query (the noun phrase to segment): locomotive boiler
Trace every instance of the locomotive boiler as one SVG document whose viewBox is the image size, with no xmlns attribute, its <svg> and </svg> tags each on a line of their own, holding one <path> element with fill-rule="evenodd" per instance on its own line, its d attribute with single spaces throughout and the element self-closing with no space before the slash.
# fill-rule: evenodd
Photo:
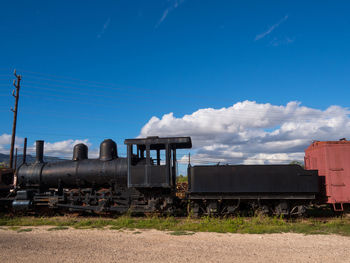
<svg viewBox="0 0 350 263">
<path fill-rule="evenodd" d="M 98 159 L 88 159 L 88 147 L 81 143 L 74 146 L 72 160 L 68 160 L 46 164 L 43 160 L 44 141 L 36 141 L 36 160 L 34 164 L 24 164 L 17 170 L 18 186 L 27 188 L 34 187 L 39 187 L 42 191 L 51 188 L 84 188 L 97 186 L 102 187 L 107 187 L 111 185 L 126 186 L 127 182 L 127 158 L 118 158 L 117 145 L 112 139 L 106 139 L 100 145 L 100 154 Z"/>
</svg>

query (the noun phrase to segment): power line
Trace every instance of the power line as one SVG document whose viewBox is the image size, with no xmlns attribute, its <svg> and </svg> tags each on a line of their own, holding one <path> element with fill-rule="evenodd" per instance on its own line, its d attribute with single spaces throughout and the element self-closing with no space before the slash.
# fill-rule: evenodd
<svg viewBox="0 0 350 263">
<path fill-rule="evenodd" d="M 53 94 L 46 94 L 45 99 L 60 101 L 64 102 L 68 102 L 76 104 L 91 105 L 96 107 L 100 107 L 115 108 L 120 109 L 125 106 L 117 107 L 114 105 L 108 105 L 104 103 L 103 104 L 94 102 L 84 102 L 80 100 L 72 98 L 73 99 L 65 99 L 66 97 L 61 95 Z M 281 116 L 280 117 L 281 113 L 269 112 L 271 113 L 266 114 L 262 120 L 266 119 L 267 120 L 271 120 L 279 122 L 287 122 L 291 120 L 295 120 L 295 115 Z M 257 110 L 245 110 L 242 112 L 236 112 L 235 115 L 241 114 L 241 116 L 234 116 L 234 118 L 240 120 L 253 119 L 257 118 L 256 114 L 260 112 Z M 310 121 L 315 120 L 320 116 L 313 116 L 313 113 L 309 113 L 310 117 L 299 117 L 298 115 L 297 121 Z M 25 91 L 22 93 L 22 97 L 41 97 L 44 95 L 31 92 Z M 123 101 L 118 101 L 118 104 L 123 103 L 121 104 L 126 104 L 130 105 L 140 106 L 140 103 L 134 103 Z M 9 96 L 4 94 L 0 94 L 1 97 Z M 145 101 L 143 102 L 153 103 L 153 101 Z M 129 108 L 130 111 L 134 108 Z M 164 103 L 168 103 L 165 100 Z M 139 111 L 139 108 L 135 109 Z M 332 115 L 331 118 L 335 118 Z"/>
<path fill-rule="evenodd" d="M 55 95 L 51 94 L 52 95 L 45 95 L 50 97 L 45 97 L 45 100 L 49 99 L 50 100 L 54 100 L 64 102 L 69 102 L 77 104 L 82 104 L 103 107 L 111 108 L 115 108 L 120 109 L 120 107 L 115 107 L 115 105 L 97 104 L 99 103 L 93 102 L 85 102 L 80 100 L 74 99 L 61 99 L 56 97 L 59 97 L 64 98 L 64 96 Z M 24 92 L 24 95 L 21 96 L 25 97 L 42 97 L 42 95 L 28 92 Z M 139 107 L 139 104 L 138 105 Z"/>
<path fill-rule="evenodd" d="M 40 87 L 36 86 L 24 85 L 27 87 L 33 89 L 45 90 L 49 91 L 53 91 L 61 93 L 64 93 L 73 94 L 85 96 L 95 96 L 104 98 L 108 98 L 110 99 L 113 98 L 109 95 L 100 94 L 94 94 L 81 92 L 77 92 L 70 90 L 62 90 L 49 88 L 45 87 Z"/>
<path fill-rule="evenodd" d="M 293 118 L 294 118 L 293 115 L 287 116 L 283 116 L 283 112 L 269 112 L 267 117 L 265 118 L 278 120 L 285 119 L 286 117 Z M 234 117 L 240 119 L 244 119 L 249 118 L 246 113 L 250 113 L 254 115 L 253 117 L 256 118 L 256 113 L 262 112 L 258 110 L 243 109 L 242 112 L 235 112 L 235 114 L 244 114 L 244 116 L 240 117 L 241 116 L 236 116 Z M 308 118 L 297 118 L 300 120 L 312 120 L 318 117 L 313 114 L 315 113 L 310 113 L 307 115 L 312 115 Z M 53 90 L 59 92 L 67 92 L 48 88 L 38 87 L 28 86 L 35 89 L 49 90 Z M 91 96 L 92 94 L 77 92 L 70 92 L 70 93 L 87 96 Z M 93 96 L 97 96 L 100 97 L 114 99 L 110 96 L 99 94 L 93 94 Z M 46 96 L 57 97 L 66 98 L 66 96 L 50 94 L 48 94 L 44 96 Z M 38 94 L 31 92 L 25 92 L 25 94 L 31 94 L 35 96 L 42 96 L 42 94 Z M 81 103 L 81 101 L 79 100 L 74 99 L 69 101 L 65 100 L 68 102 L 76 102 Z M 109 105 L 103 104 L 97 104 L 94 101 L 93 105 L 107 106 Z M 126 102 L 122 101 L 117 103 L 123 103 L 130 104 L 130 102 Z M 87 103 L 85 102 L 81 104 L 90 104 L 92 103 Z M 135 105 L 139 106 L 140 104 L 139 103 L 135 104 Z M 270 115 L 275 115 L 278 117 L 274 117 Z M 7 96 L 2 94 L 1 94 L 0 96 Z M 324 113 L 321 110 L 320 114 Z M 148 102 L 145 99 L 144 102 Z M 154 103 L 151 100 L 150 103 Z M 168 103 L 166 102 L 164 101 L 164 103 Z M 134 97 L 136 96 L 131 95 Z M 185 97 L 189 98 L 188 96 Z M 161 99 L 160 102 L 162 101 Z"/>
<path fill-rule="evenodd" d="M 73 78 L 58 76 L 45 74 L 36 72 L 28 71 L 23 70 L 23 72 L 27 72 L 31 74 L 35 74 L 45 76 L 53 76 L 59 79 L 56 79 L 39 77 L 31 75 L 26 76 L 26 78 L 42 79 L 45 80 L 62 83 L 72 83 L 76 85 L 84 85 L 84 87 L 88 86 L 89 87 L 100 88 L 104 89 L 129 90 L 140 92 L 142 92 L 146 94 L 158 94 L 156 95 L 163 94 L 168 90 L 163 90 L 158 92 L 151 90 L 153 89 L 148 89 L 135 87 L 124 85 L 108 83 L 90 81 Z M 171 97 L 175 97 L 184 98 L 184 96 L 171 93 Z M 195 97 L 198 98 L 210 98 L 212 97 L 206 96 L 202 96 L 197 94 Z"/>
<path fill-rule="evenodd" d="M 47 78 L 45 79 L 56 82 L 61 82 L 64 78 L 63 82 L 67 82 L 67 80 L 69 81 L 78 84 L 75 82 L 81 82 L 77 85 L 84 85 L 84 87 L 86 87 L 86 83 L 89 83 L 93 85 L 93 87 L 96 87 L 104 89 L 109 89 L 111 88 L 120 90 L 124 88 L 130 89 L 137 90 L 142 90 L 153 93 L 152 90 L 146 89 L 142 89 L 129 86 L 125 86 L 114 84 L 109 83 L 97 82 L 75 78 L 59 76 L 51 74 L 45 74 L 43 73 L 24 70 L 21 71 L 29 73 L 29 78 L 39 78 L 36 76 L 31 76 L 30 74 L 53 77 L 57 79 Z M 69 89 L 77 89 L 74 87 L 66 87 L 59 85 L 55 85 Z M 176 96 L 176 94 L 171 94 L 172 97 Z M 116 88 L 116 86 L 123 87 L 123 88 Z M 77 88 L 78 90 L 82 90 L 82 88 Z M 183 99 L 185 97 L 183 96 L 179 96 Z M 258 110 L 254 110 L 254 112 L 259 112 Z M 190 96 L 185 96 L 186 99 Z M 194 97 L 198 98 L 198 95 Z M 54 84 L 48 84 L 50 85 L 54 85 Z M 208 98 L 212 98 L 210 97 L 205 97 Z M 251 111 L 249 110 L 244 110 L 247 111 Z M 164 91 L 161 92 L 164 93 Z M 83 94 L 84 95 L 87 93 Z M 161 93 L 156 93 L 159 94 Z M 136 95 L 131 95 L 134 96 Z"/>
<path fill-rule="evenodd" d="M 126 106 L 119 104 L 124 104 L 138 106 L 136 107 L 129 107 L 128 110 L 129 112 L 134 111 L 140 111 L 140 103 L 134 103 L 122 101 L 118 101 L 117 104 L 115 103 L 112 105 L 104 104 L 106 103 L 87 102 L 75 99 L 62 99 L 63 96 L 56 95 L 50 94 L 52 95 L 45 95 L 45 100 L 50 100 L 57 101 L 73 103 L 70 105 L 79 104 L 86 105 L 90 105 L 96 107 L 100 107 L 116 109 L 122 110 L 126 108 Z M 34 98 L 41 97 L 42 99 L 42 95 L 28 92 L 23 92 L 22 97 Z M 152 101 L 150 101 L 146 103 L 152 103 Z M 62 98 L 57 98 L 57 97 L 61 97 Z"/>
<path fill-rule="evenodd" d="M 107 138 L 107 136 L 103 135 L 104 136 L 95 135 L 91 135 L 85 134 L 81 135 L 74 134 L 56 133 L 44 132 L 40 132 L 34 131 L 36 132 L 28 131 L 24 131 L 26 130 L 20 132 L 26 134 L 43 135 L 55 136 L 64 137 L 72 137 L 88 139 L 91 138 Z M 118 137 L 114 137 L 113 135 L 113 139 L 119 140 L 123 140 L 126 138 Z"/>
<path fill-rule="evenodd" d="M 71 80 L 77 82 L 91 83 L 105 86 L 106 85 L 115 85 L 115 84 L 99 82 L 87 80 L 80 79 L 76 78 L 61 76 L 49 74 L 42 73 L 30 71 L 25 70 L 21 70 L 24 72 L 36 75 L 46 76 L 48 77 L 52 77 L 58 79 L 62 79 Z"/>
<path fill-rule="evenodd" d="M 38 78 L 41 79 L 48 80 L 53 82 L 54 83 L 56 82 L 71 85 L 83 86 L 81 87 L 76 87 L 64 85 L 56 84 L 53 84 L 49 82 L 47 83 L 40 82 L 40 83 L 34 81 L 28 80 L 25 82 L 37 85 L 39 84 L 40 85 L 52 86 L 59 87 L 65 89 L 73 89 L 86 90 L 86 87 L 96 88 L 103 89 L 108 89 L 119 90 L 117 91 L 123 90 L 123 88 L 119 88 L 114 86 L 110 86 L 106 85 L 106 86 L 93 85 L 89 85 L 78 83 L 73 83 L 49 79 L 42 78 Z M 26 78 L 32 78 L 37 79 L 34 77 L 30 76 L 26 76 Z"/>
<path fill-rule="evenodd" d="M 58 79 L 46 78 L 28 75 L 26 78 L 42 79 L 55 82 L 64 83 L 71 83 L 80 85 L 84 85 L 85 89 L 83 90 L 86 90 L 86 86 L 91 87 L 103 89 L 107 89 L 124 90 L 129 90 L 140 92 L 147 95 L 160 95 L 164 94 L 164 90 L 157 92 L 150 89 L 145 89 L 128 86 L 124 86 L 116 84 L 98 82 L 94 82 L 86 80 L 76 79 L 78 78 L 73 78 L 51 75 L 35 72 L 30 71 L 22 70 L 24 72 L 46 76 L 53 76 L 61 79 Z M 167 96 L 183 98 L 185 97 L 181 95 L 172 94 L 170 94 L 165 96 Z M 82 88 L 71 87 L 63 86 L 59 86 L 66 89 L 76 89 L 81 90 Z M 132 94 L 131 96 L 136 97 L 134 96 L 145 97 L 136 94 Z M 68 81 L 66 80 L 61 80 L 64 79 L 68 79 Z M 76 83 L 77 81 L 81 83 Z M 52 85 L 54 84 L 50 84 L 48 85 Z M 25 81 L 28 82 L 28 80 Z M 89 85 L 86 84 L 88 83 Z M 54 85 L 57 86 L 59 85 Z"/>
<path fill-rule="evenodd" d="M 27 111 L 21 113 L 26 115 L 30 114 L 34 114 L 37 116 L 44 116 L 58 118 L 71 119 L 75 120 L 76 119 L 86 120 L 95 121 L 109 122 L 116 123 L 120 123 L 120 120 L 117 119 L 105 118 L 100 117 L 96 116 L 83 116 L 69 115 L 63 114 L 61 115 L 57 114 L 58 111 L 54 113 L 48 113 L 46 114 L 40 111 L 29 111 L 25 110 Z M 127 120 L 123 120 L 123 123 L 128 123 L 128 121 Z M 129 123 L 131 122 L 130 120 Z"/>
<path fill-rule="evenodd" d="M 84 114 L 85 113 L 80 113 L 80 115 L 78 116 L 74 114 L 70 115 L 67 116 L 67 114 L 61 111 L 51 111 L 47 110 L 43 111 L 42 110 L 38 111 L 27 110 L 23 113 L 27 114 L 29 113 L 31 114 L 47 116 L 58 117 L 68 117 L 85 119 L 98 120 L 102 120 L 107 122 L 111 121 L 115 121 L 113 120 L 120 122 L 120 120 L 115 118 L 114 119 L 106 118 L 106 114 L 102 115 L 92 115 L 88 113 Z M 1 110 L 1 106 L 0 108 Z"/>
<path fill-rule="evenodd" d="M 76 94 L 85 96 L 91 96 L 92 94 L 91 93 L 79 92 L 80 91 L 86 91 L 87 89 L 85 88 L 66 86 L 51 84 L 47 84 L 39 83 L 28 81 L 26 79 L 26 83 L 33 84 L 36 86 L 28 85 L 24 85 L 29 88 L 45 90 L 58 92 L 65 93 Z M 134 93 L 130 94 L 118 94 L 118 97 L 122 97 L 129 96 L 134 98 L 137 97 L 141 98 L 145 98 L 145 96 L 154 97 L 154 95 L 158 95 L 169 96 L 163 92 L 142 92 L 143 95 L 135 94 Z M 101 92 L 101 89 L 109 89 L 104 92 L 110 94 L 110 89 L 107 87 L 102 87 L 97 91 Z M 96 94 L 95 92 L 94 96 L 105 97 L 110 98 L 110 96 L 101 94 Z M 171 94 L 172 97 L 178 97 L 184 99 L 189 97 L 182 96 L 178 95 L 178 96 Z M 123 91 L 123 89 L 118 89 L 118 91 Z M 46 85 L 43 88 L 42 85 Z M 79 90 L 77 92 L 73 90 Z M 58 88 L 56 87 L 60 88 L 62 89 L 56 89 Z M 92 90 L 95 91 L 97 90 Z M 129 92 L 131 91 L 126 91 Z"/>
<path fill-rule="evenodd" d="M 77 85 L 82 85 L 97 88 L 109 88 L 116 89 L 120 90 L 121 88 L 126 89 L 141 90 L 148 91 L 152 91 L 148 89 L 144 89 L 133 87 L 110 83 L 94 82 L 95 81 L 82 80 L 74 78 L 59 77 L 56 79 L 43 77 L 39 77 L 31 75 L 25 76 L 29 78 L 30 78 L 46 80 L 55 82 L 64 83 L 69 83 Z M 51 75 L 41 74 L 39 75 L 46 76 L 53 76 Z M 25 72 L 32 73 L 34 72 L 22 71 Z M 38 74 L 40 73 L 35 73 Z"/>
<path fill-rule="evenodd" d="M 110 105 L 103 103 L 89 102 L 81 101 L 81 99 L 73 98 L 66 99 L 67 97 L 62 95 L 54 94 L 45 94 L 45 100 L 48 99 L 65 102 L 69 102 L 73 103 L 89 105 L 103 107 L 112 108 L 116 108 L 121 109 L 119 108 L 124 107 L 126 106 L 115 107 L 116 104 Z M 149 104 L 154 104 L 154 100 L 142 100 L 142 103 L 137 103 L 123 100 L 122 98 L 118 97 L 120 99 L 117 101 L 113 101 L 119 103 L 116 105 L 121 104 L 132 105 L 137 106 L 137 108 L 133 108 L 131 107 L 127 109 L 130 111 L 134 109 L 137 110 L 140 110 L 140 106 L 144 103 Z M 25 91 L 23 95 L 25 97 L 43 97 L 43 94 L 39 94 L 27 91 Z M 170 102 L 163 100 L 157 100 L 157 104 L 158 103 L 168 104 Z M 101 95 L 99 96 L 103 97 L 108 98 L 112 100 L 115 100 L 115 98 Z"/>
<path fill-rule="evenodd" d="M 133 88 L 129 87 L 125 88 L 118 88 L 110 86 L 89 86 L 94 88 L 94 92 L 97 87 L 101 92 L 101 89 L 108 90 L 109 93 L 111 89 L 112 90 L 128 92 L 132 92 L 132 94 L 125 94 L 124 92 L 123 96 L 128 96 L 145 98 L 143 97 L 148 96 L 152 97 L 156 95 L 161 96 L 165 96 L 170 97 L 168 96 L 184 99 L 190 98 L 192 97 L 180 95 L 172 93 L 171 92 L 167 94 L 168 90 L 156 91 L 147 89 Z M 85 87 L 76 87 L 72 86 L 60 85 L 49 83 L 42 83 L 34 82 L 26 79 L 26 83 L 37 85 L 33 88 L 40 88 L 37 86 L 45 85 L 45 89 L 49 89 L 49 88 L 46 87 L 56 87 L 64 89 L 62 90 L 52 89 L 49 90 L 54 90 L 58 92 L 66 92 L 64 90 L 69 89 L 70 91 L 73 90 L 82 90 L 86 91 L 86 85 L 83 86 Z M 212 97 L 200 96 L 202 95 L 197 95 L 194 97 L 199 98 L 205 98 L 207 99 Z M 26 87 L 32 87 L 34 86 L 30 86 L 26 85 Z M 82 84 L 77 84 L 80 85 L 84 85 Z M 143 95 L 138 95 L 141 94 Z"/>
<path fill-rule="evenodd" d="M 245 110 L 241 112 L 235 112 L 235 114 L 244 114 L 244 116 L 235 116 L 236 119 L 244 119 L 249 118 L 251 117 L 256 118 L 256 113 L 262 112 L 258 110 Z M 287 118 L 286 117 L 290 118 L 294 118 L 294 116 L 293 115 L 285 116 L 279 112 L 270 112 L 266 118 L 271 119 L 282 120 L 280 119 L 286 120 Z M 113 107 L 112 105 L 100 104 L 99 104 L 95 102 L 90 103 L 88 102 L 80 102 L 82 101 L 74 98 L 72 98 L 68 100 L 64 99 L 66 100 L 57 99 L 57 100 L 69 102 L 99 106 L 102 106 Z M 26 94 L 26 97 L 33 97 L 30 95 L 42 97 L 42 94 L 33 93 L 33 92 L 24 91 L 24 94 Z M 308 118 L 299 118 L 298 116 L 298 120 L 312 120 L 318 117 L 313 115 L 313 113 L 311 113 L 307 115 L 312 115 Z M 47 96 L 55 98 L 59 97 L 62 98 L 66 98 L 66 96 L 59 95 L 55 94 L 47 94 L 44 96 Z M 95 94 L 92 96 L 99 96 L 112 99 L 114 97 Z M 120 103 L 124 103 L 130 105 L 130 102 L 120 101 L 117 102 Z M 131 103 L 138 106 L 140 106 L 140 104 L 138 103 Z M 0 96 L 7 96 L 9 95 L 0 94 Z M 147 101 L 150 103 L 155 103 L 152 101 Z M 85 94 L 88 95 L 90 94 Z"/>
</svg>

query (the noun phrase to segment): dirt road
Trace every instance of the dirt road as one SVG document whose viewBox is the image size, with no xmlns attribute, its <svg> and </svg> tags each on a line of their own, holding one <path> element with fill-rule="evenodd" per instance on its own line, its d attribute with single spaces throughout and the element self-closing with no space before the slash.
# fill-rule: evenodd
<svg viewBox="0 0 350 263">
<path fill-rule="evenodd" d="M 306 236 L 299 234 L 268 234 L 264 235 L 250 234 L 235 234 L 197 233 L 193 235 L 183 235 L 177 236 L 171 235 L 167 232 L 151 230 L 120 231 L 114 230 L 77 230 L 73 229 L 52 231 L 47 231 L 48 227 L 36 227 L 30 232 L 18 232 L 10 230 L 0 230 L 0 262 L 7 262 L 178 262 L 299 262 L 350 262 L 350 237 L 346 237 L 331 235 L 312 235 Z"/>
</svg>

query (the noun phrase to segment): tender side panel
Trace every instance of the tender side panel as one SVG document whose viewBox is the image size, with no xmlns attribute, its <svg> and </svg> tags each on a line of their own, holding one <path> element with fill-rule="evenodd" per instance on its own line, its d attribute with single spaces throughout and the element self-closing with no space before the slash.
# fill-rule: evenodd
<svg viewBox="0 0 350 263">
<path fill-rule="evenodd" d="M 312 193 L 317 193 L 319 189 L 317 171 L 308 171 L 297 165 L 244 165 L 228 166 L 195 166 L 189 168 L 190 193 L 228 193 L 232 194 L 241 193 Z"/>
</svg>

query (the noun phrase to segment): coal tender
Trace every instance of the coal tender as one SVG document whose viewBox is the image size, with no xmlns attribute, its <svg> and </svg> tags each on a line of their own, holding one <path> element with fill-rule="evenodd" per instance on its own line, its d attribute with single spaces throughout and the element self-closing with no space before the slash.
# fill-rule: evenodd
<svg viewBox="0 0 350 263">
<path fill-rule="evenodd" d="M 205 214 L 230 214 L 242 209 L 265 214 L 279 214 L 277 215 L 302 214 L 305 212 L 305 207 L 315 200 L 319 192 L 319 179 L 317 170 L 306 170 L 298 165 L 215 165 L 213 166 L 194 166 L 188 168 L 188 179 L 189 184 L 188 197 L 191 201 L 191 207 L 192 213 L 196 215 Z"/>
</svg>

